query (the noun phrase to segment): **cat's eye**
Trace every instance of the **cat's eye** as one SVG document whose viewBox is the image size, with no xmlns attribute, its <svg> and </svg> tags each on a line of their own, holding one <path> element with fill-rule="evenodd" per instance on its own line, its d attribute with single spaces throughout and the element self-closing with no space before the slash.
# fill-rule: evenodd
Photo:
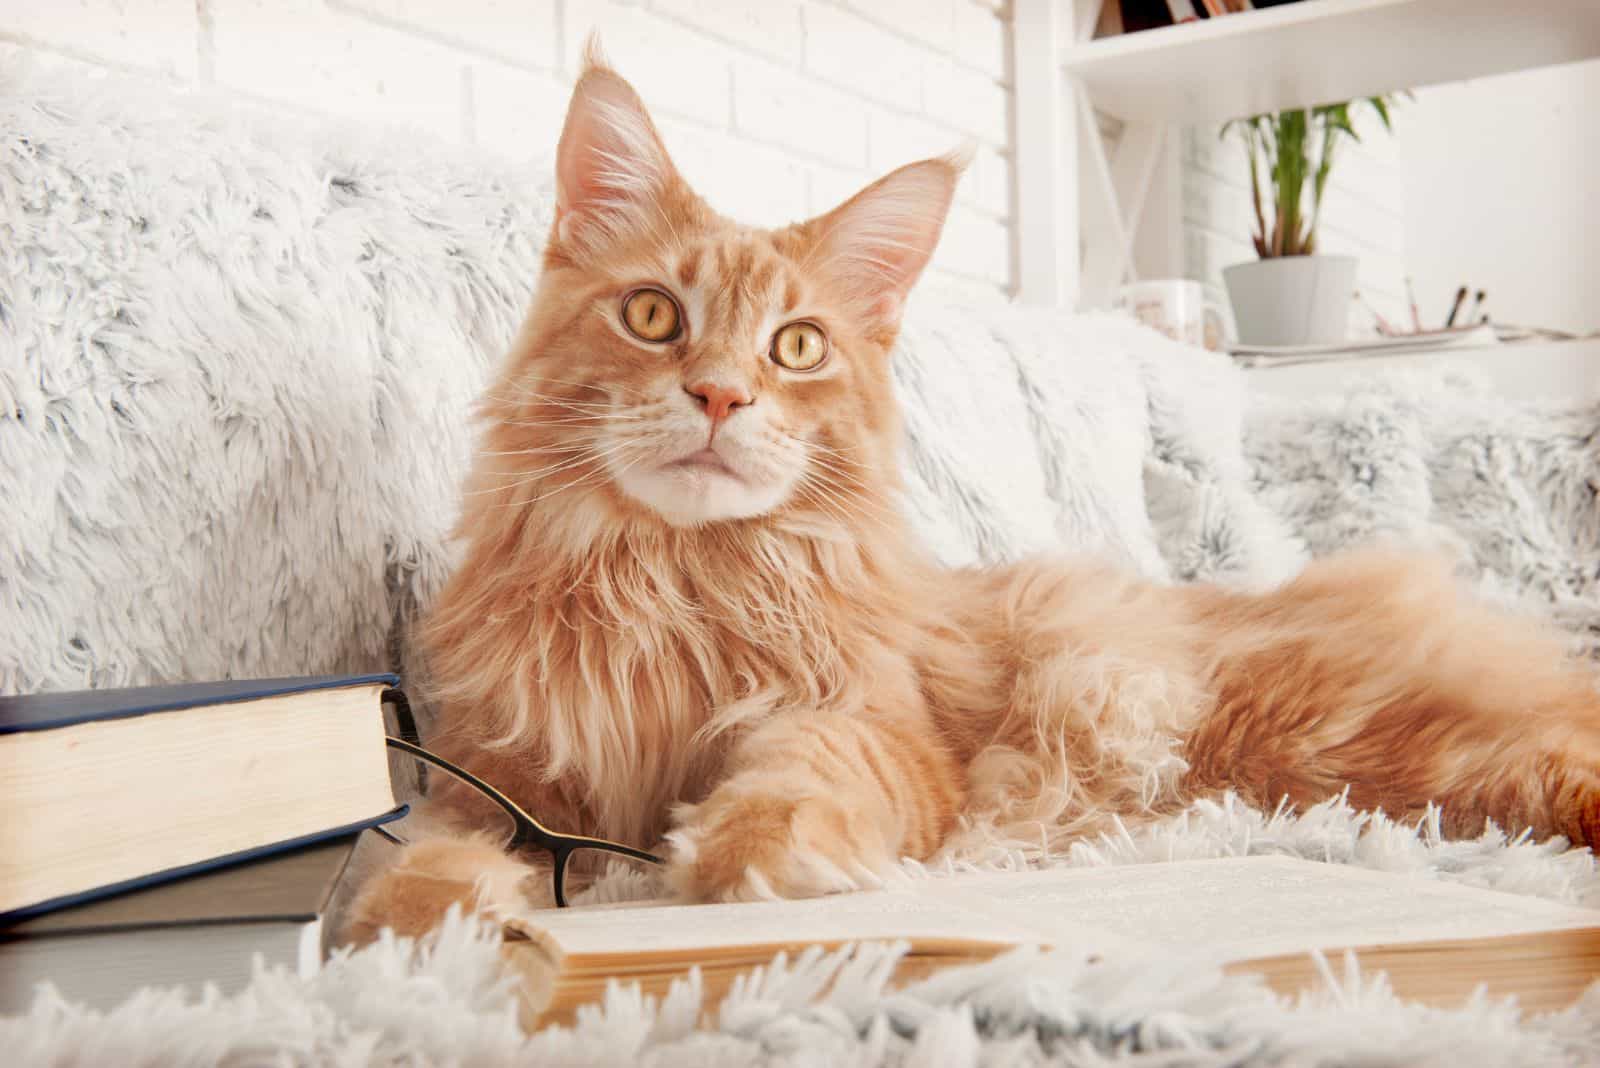
<svg viewBox="0 0 1600 1068">
<path fill-rule="evenodd" d="M 811 371 L 821 365 L 828 353 L 828 341 L 820 328 L 809 322 L 801 321 L 785 325 L 774 335 L 771 345 L 771 358 L 780 365 L 793 371 Z"/>
<path fill-rule="evenodd" d="M 682 317 L 676 301 L 663 291 L 652 288 L 639 288 L 631 292 L 624 298 L 621 311 L 624 324 L 630 332 L 641 340 L 659 343 L 675 339 L 682 331 Z"/>
</svg>

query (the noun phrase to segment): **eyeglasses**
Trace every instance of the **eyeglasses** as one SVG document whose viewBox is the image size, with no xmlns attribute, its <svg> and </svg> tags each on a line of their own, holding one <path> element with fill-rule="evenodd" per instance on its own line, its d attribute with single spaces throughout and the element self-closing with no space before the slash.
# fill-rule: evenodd
<svg viewBox="0 0 1600 1068">
<path fill-rule="evenodd" d="M 639 864 L 660 865 L 664 862 L 654 855 L 617 842 L 585 836 L 563 834 L 547 828 L 500 791 L 477 776 L 417 744 L 415 723 L 403 691 L 392 689 L 384 692 L 382 702 L 394 706 L 399 733 L 408 737 L 385 736 L 387 746 L 420 761 L 418 784 L 426 795 L 428 783 L 427 768 L 437 769 L 484 803 L 475 805 L 474 821 L 498 831 L 504 847 L 513 854 L 535 848 L 548 852 L 552 859 L 554 896 L 558 907 L 568 907 L 568 890 L 578 890 L 603 875 L 646 881 L 648 876 Z M 406 840 L 382 825 L 373 829 L 395 844 L 406 845 Z"/>
</svg>

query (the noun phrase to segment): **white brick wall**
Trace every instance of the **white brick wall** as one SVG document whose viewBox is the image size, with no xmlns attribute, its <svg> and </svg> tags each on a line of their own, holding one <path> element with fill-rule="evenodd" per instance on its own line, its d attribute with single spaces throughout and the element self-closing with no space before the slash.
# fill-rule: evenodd
<svg viewBox="0 0 1600 1068">
<path fill-rule="evenodd" d="M 989 292 L 1011 292 L 1013 261 L 1010 97 L 1007 52 L 1010 7 L 1002 0 L 0 0 L 0 42 L 64 60 L 214 85 L 272 105 L 412 126 L 437 136 L 519 157 L 553 149 L 584 37 L 596 28 L 614 64 L 641 90 L 684 174 L 725 212 L 758 224 L 777 224 L 825 210 L 888 168 L 969 142 L 977 149 L 933 268 L 948 279 Z"/>
<path fill-rule="evenodd" d="M 1405 117 L 1403 104 L 1395 118 L 1398 136 L 1388 135 L 1373 114 L 1363 107 L 1354 116 L 1361 142 L 1343 141 L 1325 196 L 1318 241 L 1321 251 L 1358 256 L 1358 289 L 1364 300 L 1399 328 L 1409 325 L 1408 303 L 1405 295 L 1406 247 L 1404 219 L 1405 183 L 1398 137 L 1403 136 Z M 1222 286 L 1221 268 L 1257 257 L 1251 242 L 1254 220 L 1246 159 L 1235 134 L 1219 141 L 1216 127 L 1186 129 L 1183 136 L 1182 184 L 1185 275 Z M 1353 337 L 1373 334 L 1375 321 L 1366 304 L 1353 304 L 1349 326 Z"/>
</svg>

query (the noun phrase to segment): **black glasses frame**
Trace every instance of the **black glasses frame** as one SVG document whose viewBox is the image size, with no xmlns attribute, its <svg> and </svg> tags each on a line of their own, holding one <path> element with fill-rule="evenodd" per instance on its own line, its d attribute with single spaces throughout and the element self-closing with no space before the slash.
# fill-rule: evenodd
<svg viewBox="0 0 1600 1068">
<path fill-rule="evenodd" d="M 507 848 L 514 853 L 536 847 L 552 855 L 555 899 L 558 907 L 568 907 L 564 885 L 566 868 L 574 852 L 581 848 L 612 853 L 657 865 L 665 863 L 660 857 L 624 844 L 587 836 L 562 834 L 547 828 L 499 790 L 470 772 L 418 745 L 415 722 L 404 693 L 396 688 L 385 691 L 380 700 L 395 707 L 398 731 L 403 737 L 385 736 L 386 745 L 439 768 L 473 788 L 506 812 L 515 829 Z M 404 845 L 404 840 L 381 825 L 373 829 L 393 843 Z"/>
</svg>

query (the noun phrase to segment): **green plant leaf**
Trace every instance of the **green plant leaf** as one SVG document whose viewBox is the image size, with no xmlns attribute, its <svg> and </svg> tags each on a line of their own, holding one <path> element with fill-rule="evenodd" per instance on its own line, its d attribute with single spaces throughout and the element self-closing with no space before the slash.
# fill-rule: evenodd
<svg viewBox="0 0 1600 1068">
<path fill-rule="evenodd" d="M 1368 98 L 1369 102 L 1377 113 L 1385 129 L 1392 133 L 1393 129 L 1388 103 L 1382 95 Z"/>
<path fill-rule="evenodd" d="M 1343 137 L 1361 141 L 1351 117 L 1352 107 L 1363 103 L 1374 107 L 1385 129 L 1392 132 L 1392 94 L 1233 119 L 1223 124 L 1218 137 L 1237 130 L 1249 164 L 1255 231 L 1251 238 L 1261 258 L 1313 253 L 1316 248 L 1321 206 Z M 1270 227 L 1264 209 L 1268 203 L 1273 208 Z"/>
</svg>

